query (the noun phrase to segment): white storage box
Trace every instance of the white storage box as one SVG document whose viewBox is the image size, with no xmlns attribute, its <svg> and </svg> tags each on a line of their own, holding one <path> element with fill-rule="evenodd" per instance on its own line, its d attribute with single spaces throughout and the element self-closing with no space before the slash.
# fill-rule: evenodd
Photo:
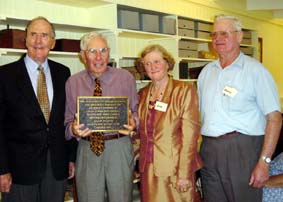
<svg viewBox="0 0 283 202">
<path fill-rule="evenodd" d="M 127 29 L 140 30 L 140 24 L 139 17 L 139 13 L 135 11 L 123 10 L 119 10 L 118 13 L 118 27 L 120 28 Z"/>
<path fill-rule="evenodd" d="M 141 19 L 142 21 L 142 31 L 153 32 L 160 32 L 159 27 L 159 17 L 158 15 L 146 14 L 142 14 L 141 17 L 142 15 Z"/>
</svg>

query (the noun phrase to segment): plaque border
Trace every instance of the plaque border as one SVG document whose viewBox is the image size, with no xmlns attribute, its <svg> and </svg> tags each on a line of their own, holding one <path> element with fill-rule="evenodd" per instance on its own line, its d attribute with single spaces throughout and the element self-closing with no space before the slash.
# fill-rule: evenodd
<svg viewBox="0 0 283 202">
<path fill-rule="evenodd" d="M 80 115 L 79 117 L 79 110 L 80 112 L 79 107 L 80 109 L 79 104 L 79 99 L 82 98 L 94 98 L 94 97 L 99 99 L 112 98 L 126 98 L 127 100 L 127 107 L 128 111 L 127 122 L 126 124 L 129 124 L 129 100 L 128 96 L 77 96 L 77 114 L 78 119 L 77 121 L 78 125 L 80 124 L 79 119 Z M 93 132 L 117 132 L 118 130 L 90 130 Z M 124 129 L 119 129 L 119 130 L 123 130 Z"/>
</svg>

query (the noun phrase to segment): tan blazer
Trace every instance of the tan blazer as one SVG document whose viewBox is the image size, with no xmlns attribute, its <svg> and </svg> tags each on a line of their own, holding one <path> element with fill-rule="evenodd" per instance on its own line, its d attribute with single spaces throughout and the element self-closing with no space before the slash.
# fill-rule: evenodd
<svg viewBox="0 0 283 202">
<path fill-rule="evenodd" d="M 155 116 L 153 140 L 154 144 L 154 157 L 153 155 L 154 172 L 156 176 L 175 176 L 185 178 L 190 178 L 195 171 L 201 168 L 202 164 L 201 160 L 197 151 L 197 143 L 200 133 L 200 128 L 197 93 L 194 84 L 174 80 L 170 77 L 169 81 L 161 101 L 168 104 L 166 112 L 157 111 Z M 140 120 L 139 131 L 141 140 L 139 165 L 140 167 L 140 172 L 144 171 L 146 160 L 146 155 L 145 157 L 148 142 L 147 133 L 146 119 L 148 111 L 149 95 L 151 91 L 152 83 L 140 90 L 139 116 Z"/>
</svg>

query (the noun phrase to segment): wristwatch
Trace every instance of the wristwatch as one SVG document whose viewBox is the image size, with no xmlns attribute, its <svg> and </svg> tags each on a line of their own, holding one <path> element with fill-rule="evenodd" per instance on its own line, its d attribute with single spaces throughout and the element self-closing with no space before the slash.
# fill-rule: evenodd
<svg viewBox="0 0 283 202">
<path fill-rule="evenodd" d="M 262 156 L 261 158 L 266 164 L 270 164 L 271 160 L 271 158 L 270 157 Z"/>
</svg>

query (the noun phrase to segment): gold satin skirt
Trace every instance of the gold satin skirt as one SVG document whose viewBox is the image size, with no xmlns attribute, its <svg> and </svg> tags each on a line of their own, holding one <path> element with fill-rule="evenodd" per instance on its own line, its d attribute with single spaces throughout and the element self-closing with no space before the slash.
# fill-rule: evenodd
<svg viewBox="0 0 283 202">
<path fill-rule="evenodd" d="M 144 172 L 142 173 L 141 174 L 141 201 L 144 202 L 194 202 L 195 187 L 189 187 L 187 192 L 178 192 L 174 187 L 175 182 L 176 184 L 176 176 L 162 177 L 158 177 L 154 175 L 153 167 L 153 163 L 146 163 Z M 195 183 L 191 183 L 194 184 L 195 186 Z"/>
</svg>

